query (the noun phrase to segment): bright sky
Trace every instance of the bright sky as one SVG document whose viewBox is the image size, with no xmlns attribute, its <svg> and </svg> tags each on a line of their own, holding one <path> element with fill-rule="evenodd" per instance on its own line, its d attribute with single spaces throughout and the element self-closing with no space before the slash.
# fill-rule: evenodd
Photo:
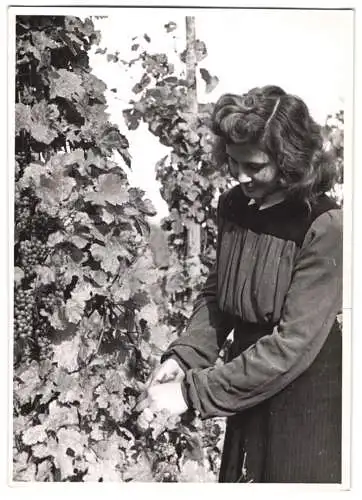
<svg viewBox="0 0 362 500">
<path fill-rule="evenodd" d="M 205 95 L 204 83 L 201 79 L 197 87 L 200 102 L 214 102 L 224 92 L 245 92 L 251 87 L 269 84 L 279 85 L 288 92 L 298 95 L 305 100 L 316 120 L 323 124 L 327 115 L 343 108 L 343 103 L 348 97 L 348 89 L 352 78 L 353 16 L 351 11 L 256 9 L 240 9 L 226 10 L 214 9 L 202 10 L 192 9 L 196 19 L 196 36 L 207 44 L 208 55 L 199 65 L 218 77 L 221 82 L 212 93 Z M 101 47 L 112 53 L 118 51 L 121 58 L 128 60 L 136 55 L 131 51 L 132 37 L 141 36 L 142 45 L 151 52 L 165 52 L 181 71 L 183 67 L 176 54 L 185 48 L 185 11 L 178 9 L 114 9 L 108 18 L 94 21 L 102 36 Z M 96 75 L 104 80 L 109 89 L 116 88 L 118 93 L 107 91 L 110 116 L 126 134 L 130 141 L 133 160 L 133 172 L 129 173 L 130 182 L 144 189 L 160 213 L 152 220 L 158 220 L 167 214 L 167 208 L 159 193 L 159 187 L 154 178 L 154 165 L 165 153 L 166 149 L 158 143 L 157 139 L 143 127 L 134 132 L 127 131 L 123 122 L 122 109 L 126 108 L 129 100 L 135 97 L 130 88 L 138 81 L 141 73 L 131 70 L 125 73 L 123 65 L 109 63 L 104 55 L 92 55 L 90 62 Z M 164 25 L 170 21 L 176 22 L 178 29 L 167 35 Z M 148 44 L 142 37 L 146 32 L 152 41 Z"/>
</svg>

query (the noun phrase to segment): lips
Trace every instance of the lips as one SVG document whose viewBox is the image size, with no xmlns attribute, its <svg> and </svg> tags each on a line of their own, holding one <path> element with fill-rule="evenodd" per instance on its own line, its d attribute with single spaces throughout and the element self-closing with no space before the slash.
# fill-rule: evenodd
<svg viewBox="0 0 362 500">
<path fill-rule="evenodd" d="M 242 184 L 242 186 L 246 191 L 251 192 L 255 190 L 255 186 L 254 185 L 246 184 Z"/>
</svg>

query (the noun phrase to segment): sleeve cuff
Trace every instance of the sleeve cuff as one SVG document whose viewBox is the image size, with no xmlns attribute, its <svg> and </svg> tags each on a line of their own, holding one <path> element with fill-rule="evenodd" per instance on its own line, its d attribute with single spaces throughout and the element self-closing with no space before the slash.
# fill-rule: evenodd
<svg viewBox="0 0 362 500">
<path fill-rule="evenodd" d="M 181 388 L 182 394 L 184 398 L 186 404 L 189 409 L 191 409 L 193 408 L 191 399 L 190 398 L 188 392 L 187 386 L 184 380 L 181 383 Z"/>
<path fill-rule="evenodd" d="M 171 351 L 169 352 L 167 352 L 162 355 L 160 361 L 162 363 L 169 359 L 174 359 L 178 364 L 182 370 L 186 373 L 190 368 L 190 366 L 179 357 L 175 352 Z"/>
</svg>

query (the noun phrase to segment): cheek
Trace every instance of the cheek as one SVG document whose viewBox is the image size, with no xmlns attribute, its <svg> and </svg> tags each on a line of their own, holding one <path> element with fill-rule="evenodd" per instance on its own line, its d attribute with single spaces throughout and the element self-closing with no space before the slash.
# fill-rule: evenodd
<svg viewBox="0 0 362 500">
<path fill-rule="evenodd" d="M 266 167 L 257 173 L 254 177 L 255 180 L 261 183 L 270 183 L 274 182 L 277 178 L 277 170 L 271 167 Z"/>
</svg>

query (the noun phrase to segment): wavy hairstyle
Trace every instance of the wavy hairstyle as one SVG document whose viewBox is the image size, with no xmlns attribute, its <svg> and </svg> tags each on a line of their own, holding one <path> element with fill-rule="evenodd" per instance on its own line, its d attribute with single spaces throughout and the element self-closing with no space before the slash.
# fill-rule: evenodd
<svg viewBox="0 0 362 500">
<path fill-rule="evenodd" d="M 244 95 L 225 94 L 219 98 L 214 108 L 212 118 L 212 129 L 216 137 L 213 154 L 217 164 L 220 166 L 226 163 L 226 145 L 232 143 L 257 146 L 267 154 L 278 167 L 280 175 L 280 185 L 286 189 L 288 195 L 300 198 L 310 206 L 319 194 L 325 193 L 331 189 L 337 178 L 337 171 L 332 154 L 325 149 L 320 126 L 312 118 L 306 105 L 303 100 L 296 96 L 288 94 L 278 86 L 265 86 L 252 89 Z"/>
</svg>

